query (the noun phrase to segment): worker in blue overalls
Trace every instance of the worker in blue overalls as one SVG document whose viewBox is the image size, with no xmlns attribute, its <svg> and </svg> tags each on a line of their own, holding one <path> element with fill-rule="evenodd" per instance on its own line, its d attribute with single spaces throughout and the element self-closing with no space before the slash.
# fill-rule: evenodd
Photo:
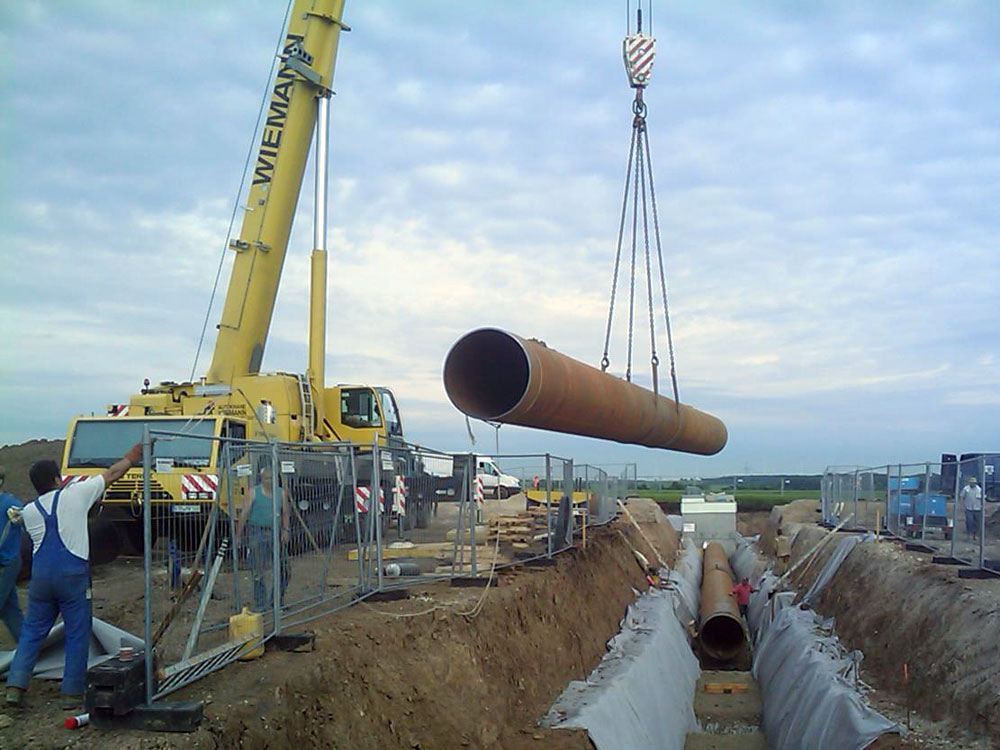
<svg viewBox="0 0 1000 750">
<path fill-rule="evenodd" d="M 7 705 L 16 707 L 21 705 L 41 647 L 60 613 L 64 621 L 65 663 L 61 687 L 63 708 L 71 709 L 82 705 L 92 625 L 88 527 L 87 516 L 91 507 L 103 498 L 105 489 L 141 460 L 142 444 L 137 444 L 102 474 L 63 487 L 58 465 L 52 460 L 37 461 L 31 468 L 29 475 L 39 497 L 24 507 L 20 517 L 33 542 L 33 557 L 28 606 L 16 652 L 9 669 L 6 698 Z"/>
<path fill-rule="evenodd" d="M 12 494 L 0 491 L 0 619 L 6 627 L 15 643 L 19 638 L 23 618 L 19 603 L 16 585 L 21 568 L 21 523 L 20 514 L 23 506 Z M 0 466 L 0 489 L 6 479 L 6 469 Z"/>
</svg>

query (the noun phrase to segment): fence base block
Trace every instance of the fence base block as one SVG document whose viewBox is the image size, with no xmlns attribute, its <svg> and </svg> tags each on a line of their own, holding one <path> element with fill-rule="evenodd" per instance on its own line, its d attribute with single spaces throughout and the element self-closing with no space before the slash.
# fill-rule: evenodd
<svg viewBox="0 0 1000 750">
<path fill-rule="evenodd" d="M 951 556 L 934 556 L 931 561 L 936 564 L 947 565 L 968 565 L 967 561 L 962 560 Z"/>
<path fill-rule="evenodd" d="M 390 589 L 381 591 L 377 591 L 367 596 L 357 595 L 355 598 L 371 602 L 384 602 L 404 600 L 410 597 L 409 589 L 400 588 L 398 589 Z"/>
<path fill-rule="evenodd" d="M 116 715 L 109 711 L 90 712 L 90 719 L 93 726 L 103 729 L 135 729 L 147 731 L 178 732 L 194 732 L 198 727 L 203 717 L 203 705 L 202 701 L 184 702 L 171 702 L 166 701 L 145 705 L 140 705 L 125 715 Z"/>
<path fill-rule="evenodd" d="M 288 633 L 279 633 L 272 637 L 266 644 L 282 651 L 296 651 L 304 648 L 309 645 L 309 651 L 315 651 L 316 632 L 308 631 Z"/>
<path fill-rule="evenodd" d="M 958 574 L 959 578 L 968 579 L 985 579 L 995 577 L 1000 577 L 1000 572 L 995 571 L 983 568 L 963 568 L 958 570 Z"/>
<path fill-rule="evenodd" d="M 905 550 L 928 553 L 934 554 L 938 549 L 921 542 L 906 542 L 904 546 Z"/>
<path fill-rule="evenodd" d="M 554 558 L 531 558 L 523 561 L 523 565 L 530 567 L 548 567 L 555 566 L 558 561 Z"/>
<path fill-rule="evenodd" d="M 450 585 L 453 587 L 486 587 L 490 581 L 489 577 L 470 577 L 461 576 L 459 577 L 455 577 L 450 580 Z M 494 577 L 494 583 L 497 581 Z"/>
</svg>

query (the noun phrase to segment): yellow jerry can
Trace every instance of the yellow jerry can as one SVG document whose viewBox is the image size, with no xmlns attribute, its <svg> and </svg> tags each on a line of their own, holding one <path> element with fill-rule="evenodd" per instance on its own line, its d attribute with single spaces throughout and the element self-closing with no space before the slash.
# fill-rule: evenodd
<svg viewBox="0 0 1000 750">
<path fill-rule="evenodd" d="M 241 613 L 231 616 L 229 620 L 229 640 L 238 640 L 248 635 L 254 637 L 243 649 L 238 657 L 239 660 L 247 661 L 259 658 L 264 654 L 265 650 L 263 638 L 263 619 L 261 614 L 251 612 L 245 606 Z"/>
</svg>

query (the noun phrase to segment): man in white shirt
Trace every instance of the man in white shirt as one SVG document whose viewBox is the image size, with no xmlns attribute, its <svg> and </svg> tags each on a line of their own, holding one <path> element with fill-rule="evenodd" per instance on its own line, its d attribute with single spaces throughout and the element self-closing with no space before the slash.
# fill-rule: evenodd
<svg viewBox="0 0 1000 750">
<path fill-rule="evenodd" d="M 63 487 L 58 465 L 52 460 L 37 461 L 28 473 L 39 497 L 24 507 L 22 514 L 23 524 L 33 543 L 33 557 L 28 606 L 16 652 L 8 673 L 6 701 L 9 706 L 20 706 L 42 644 L 59 614 L 63 617 L 66 655 L 61 689 L 64 708 L 74 708 L 82 704 L 92 622 L 87 516 L 91 507 L 102 499 L 106 488 L 141 460 L 142 444 L 136 444 L 123 457 L 100 475 Z"/>
<path fill-rule="evenodd" d="M 982 509 L 982 489 L 978 485 L 978 480 L 974 475 L 967 479 L 967 484 L 960 493 L 960 500 L 965 510 L 966 528 L 966 534 L 975 540 L 979 537 Z"/>
</svg>

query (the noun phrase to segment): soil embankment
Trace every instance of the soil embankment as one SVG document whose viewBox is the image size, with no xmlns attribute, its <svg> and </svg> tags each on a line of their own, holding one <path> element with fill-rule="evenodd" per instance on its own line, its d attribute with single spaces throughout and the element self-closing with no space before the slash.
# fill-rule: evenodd
<svg viewBox="0 0 1000 750">
<path fill-rule="evenodd" d="M 835 617 L 837 634 L 844 643 L 864 653 L 862 677 L 884 695 L 925 715 L 932 721 L 945 720 L 992 739 L 991 747 L 1000 747 L 1000 665 L 995 648 L 1000 639 L 1000 580 L 959 580 L 954 567 L 932 564 L 929 556 L 907 551 L 897 542 L 858 544 L 813 606 L 822 615 Z M 826 532 L 815 526 L 804 524 L 793 545 L 793 561 L 808 553 Z M 803 566 L 799 589 L 808 588 L 835 547 L 835 541 L 825 546 L 814 563 Z M 784 519 L 785 534 L 792 533 L 798 524 L 790 519 L 809 515 L 795 511 Z M 983 747 L 982 738 L 970 739 L 966 747 Z M 908 680 L 904 686 L 904 663 Z"/>
</svg>

